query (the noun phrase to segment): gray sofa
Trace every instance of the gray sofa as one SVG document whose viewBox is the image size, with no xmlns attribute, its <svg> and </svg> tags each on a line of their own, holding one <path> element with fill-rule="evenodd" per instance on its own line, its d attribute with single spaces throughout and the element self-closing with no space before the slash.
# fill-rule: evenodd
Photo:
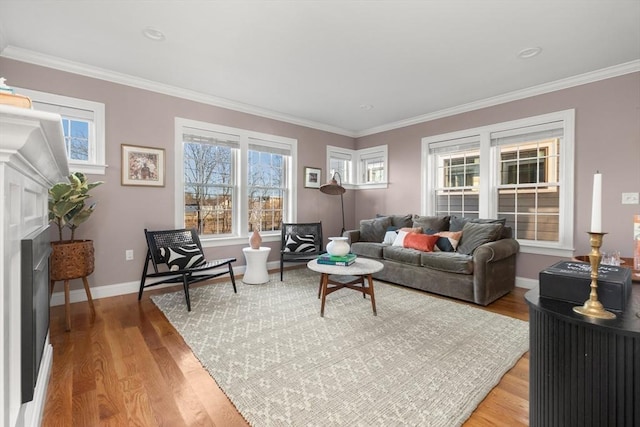
<svg viewBox="0 0 640 427">
<path fill-rule="evenodd" d="M 511 228 L 504 226 L 504 220 L 485 220 L 451 216 L 380 215 L 374 219 L 362 220 L 359 229 L 345 231 L 343 236 L 348 237 L 352 252 L 359 256 L 375 259 L 384 264 L 384 269 L 372 276 L 377 279 L 486 306 L 515 288 L 516 255 L 519 249 L 519 243 L 511 237 Z M 432 241 L 438 239 L 433 251 L 425 252 L 421 245 L 418 250 L 411 244 L 406 247 L 393 238 L 393 232 L 404 236 L 408 232 L 436 235 L 438 237 L 429 237 L 412 235 L 411 242 L 417 239 Z M 457 237 L 452 239 L 441 235 Z"/>
</svg>

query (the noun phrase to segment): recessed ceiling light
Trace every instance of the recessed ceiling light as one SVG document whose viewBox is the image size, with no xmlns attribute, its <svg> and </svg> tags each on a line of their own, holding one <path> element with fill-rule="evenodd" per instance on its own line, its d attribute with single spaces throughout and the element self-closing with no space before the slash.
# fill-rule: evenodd
<svg viewBox="0 0 640 427">
<path fill-rule="evenodd" d="M 152 27 L 147 27 L 142 30 L 143 35 L 149 39 L 156 41 L 163 41 L 165 40 L 165 36 L 161 31 L 156 29 Z"/>
<path fill-rule="evenodd" d="M 529 47 L 531 48 L 526 48 L 517 53 L 517 57 L 521 59 L 528 59 L 536 56 L 540 54 L 542 50 L 542 48 L 538 47 Z"/>
<path fill-rule="evenodd" d="M 362 104 L 358 107 L 361 109 L 367 111 L 371 110 L 375 107 L 373 105 L 369 104 Z"/>
</svg>

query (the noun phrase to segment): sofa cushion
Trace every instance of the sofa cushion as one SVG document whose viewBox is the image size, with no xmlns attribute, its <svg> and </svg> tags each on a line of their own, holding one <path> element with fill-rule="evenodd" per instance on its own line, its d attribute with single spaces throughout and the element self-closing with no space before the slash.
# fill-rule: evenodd
<svg viewBox="0 0 640 427">
<path fill-rule="evenodd" d="M 415 233 L 408 233 L 403 242 L 403 247 L 415 249 L 424 252 L 432 252 L 436 243 L 440 237 L 436 235 L 421 234 Z"/>
<path fill-rule="evenodd" d="M 399 229 L 406 227 L 411 227 L 413 222 L 411 214 L 403 215 L 391 215 L 377 214 L 376 217 L 389 217 L 391 221 L 391 225 Z"/>
<path fill-rule="evenodd" d="M 370 219 L 360 221 L 360 242 L 374 242 L 379 243 L 383 242 L 387 229 L 391 224 L 391 219 L 388 217 L 382 217 L 378 218 Z"/>
<path fill-rule="evenodd" d="M 386 246 L 382 243 L 370 242 L 355 242 L 351 244 L 350 252 L 360 256 L 377 259 L 381 259 L 383 257 L 383 253 L 382 249 Z"/>
<path fill-rule="evenodd" d="M 445 231 L 449 230 L 449 216 L 425 216 L 413 215 L 413 227 L 421 227 L 424 233 L 427 229 L 431 229 L 437 232 L 441 231 Z"/>
<path fill-rule="evenodd" d="M 423 267 L 447 272 L 463 274 L 473 274 L 473 257 L 470 255 L 461 254 L 450 252 L 434 252 L 430 253 L 423 253 L 421 256 L 421 264 Z"/>
<path fill-rule="evenodd" d="M 411 265 L 417 266 L 421 266 L 420 256 L 422 252 L 414 249 L 401 247 L 397 246 L 385 246 L 383 249 L 383 259 L 390 260 Z"/>
<path fill-rule="evenodd" d="M 475 218 L 465 217 L 451 216 L 448 231 L 463 231 L 464 225 L 468 222 L 486 224 L 500 224 L 504 226 L 506 223 L 506 218 L 493 219 L 489 219 Z"/>
<path fill-rule="evenodd" d="M 467 222 L 464 226 L 462 232 L 462 238 L 457 249 L 458 253 L 472 255 L 477 247 L 485 243 L 498 240 L 502 232 L 503 225 L 499 223 L 485 223 Z"/>
</svg>

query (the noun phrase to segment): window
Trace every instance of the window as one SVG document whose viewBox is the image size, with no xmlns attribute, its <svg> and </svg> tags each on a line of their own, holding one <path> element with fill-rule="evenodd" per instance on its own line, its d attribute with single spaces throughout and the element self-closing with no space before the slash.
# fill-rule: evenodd
<svg viewBox="0 0 640 427">
<path fill-rule="evenodd" d="M 353 161 L 355 152 L 352 150 L 330 146 L 327 146 L 327 158 L 328 164 L 326 181 L 330 180 L 334 172 L 337 172 L 340 176 L 342 185 L 347 186 L 356 182 L 353 176 Z"/>
<path fill-rule="evenodd" d="M 333 172 L 338 172 L 342 179 L 342 183 L 345 187 L 354 189 L 371 188 L 386 188 L 387 184 L 388 157 L 387 150 L 387 145 L 358 150 L 353 150 L 331 146 L 327 146 L 327 178 L 330 179 Z"/>
<path fill-rule="evenodd" d="M 574 110 L 560 112 L 453 133 L 423 139 L 423 154 L 425 189 L 423 196 L 423 210 L 429 214 L 493 218 L 506 218 L 508 226 L 513 228 L 515 238 L 519 240 L 522 252 L 527 252 L 572 257 L 573 241 L 573 147 Z"/>
<path fill-rule="evenodd" d="M 105 174 L 105 106 L 101 103 L 42 92 L 25 89 L 17 89 L 20 93 L 30 97 L 35 110 L 53 112 L 61 115 L 69 168 L 74 171 L 92 174 Z"/>
<path fill-rule="evenodd" d="M 387 146 L 383 144 L 383 146 L 357 150 L 358 167 L 358 183 L 361 185 L 386 184 L 387 180 L 386 176 L 387 172 Z"/>
<path fill-rule="evenodd" d="M 430 149 L 433 156 L 436 170 L 436 181 L 434 185 L 434 214 L 439 215 L 453 215 L 469 217 L 479 217 L 479 184 L 480 180 L 479 159 L 479 138 L 458 139 L 454 144 L 449 141 L 432 145 Z"/>
<path fill-rule="evenodd" d="M 282 222 L 295 222 L 295 180 L 292 173 L 296 168 L 297 140 L 185 119 L 176 118 L 176 153 L 182 154 L 176 156 L 176 185 L 178 189 L 176 197 L 176 227 L 196 227 L 204 245 L 210 246 L 245 243 L 251 227 L 250 216 L 253 208 L 259 208 L 261 214 L 261 233 L 266 242 L 279 239 Z"/>
</svg>

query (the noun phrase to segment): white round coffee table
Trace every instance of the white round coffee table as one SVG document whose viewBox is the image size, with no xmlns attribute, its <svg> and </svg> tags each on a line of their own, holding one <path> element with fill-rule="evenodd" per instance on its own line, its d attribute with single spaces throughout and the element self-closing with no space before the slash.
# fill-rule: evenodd
<svg viewBox="0 0 640 427">
<path fill-rule="evenodd" d="M 269 276 L 267 266 L 267 259 L 271 250 L 271 247 L 261 247 L 258 249 L 253 249 L 249 247 L 242 248 L 246 262 L 246 268 L 242 280 L 246 284 L 262 284 L 269 281 Z"/>
<path fill-rule="evenodd" d="M 326 296 L 331 293 L 343 288 L 349 288 L 363 293 L 363 297 L 370 296 L 374 315 L 377 315 L 372 274 L 382 270 L 384 268 L 383 264 L 375 260 L 358 257 L 352 265 L 348 266 L 343 266 L 320 264 L 315 259 L 308 262 L 307 267 L 312 270 L 321 273 L 321 279 L 319 289 L 319 298 L 321 298 L 321 308 L 320 315 L 324 316 L 324 311 Z M 369 286 L 365 286 L 364 280 L 366 276 Z M 354 286 L 357 284 L 361 286 Z"/>
</svg>

